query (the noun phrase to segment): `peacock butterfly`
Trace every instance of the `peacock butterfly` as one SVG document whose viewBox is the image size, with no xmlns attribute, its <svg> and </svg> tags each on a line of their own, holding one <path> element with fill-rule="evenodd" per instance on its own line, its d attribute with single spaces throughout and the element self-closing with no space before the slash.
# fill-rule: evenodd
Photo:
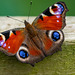
<svg viewBox="0 0 75 75">
<path fill-rule="evenodd" d="M 17 28 L 13 29 L 3 32 L 0 33 L 0 50 L 7 54 L 7 55 L 12 56 L 16 55 L 17 59 L 21 61 L 21 62 L 28 63 L 32 65 L 36 64 L 35 63 L 40 61 L 44 59 L 46 56 L 51 55 L 56 52 L 56 51 L 61 50 L 61 46 L 64 40 L 64 35 L 62 30 L 65 26 L 66 25 L 65 20 L 65 15 L 68 10 L 65 3 L 63 2 L 58 2 L 49 7 L 37 17 L 36 18 L 33 22 L 34 23 L 30 24 L 25 20 L 24 22 L 25 24 L 25 28 Z"/>
</svg>

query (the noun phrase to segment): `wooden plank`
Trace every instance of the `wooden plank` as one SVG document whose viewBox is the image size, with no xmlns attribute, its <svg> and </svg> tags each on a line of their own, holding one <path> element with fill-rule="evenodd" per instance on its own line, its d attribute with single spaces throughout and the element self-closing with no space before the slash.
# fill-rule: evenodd
<svg viewBox="0 0 75 75">
<path fill-rule="evenodd" d="M 75 17 L 71 16 L 67 16 L 66 19 L 66 26 L 63 30 L 63 31 L 65 35 L 65 41 L 70 41 L 75 40 Z M 0 17 L 0 32 L 10 29 L 15 28 L 25 27 L 26 26 L 22 23 L 18 21 L 11 19 L 7 17 Z M 22 21 L 27 20 L 28 17 L 22 17 L 24 16 L 20 17 L 12 17 L 18 19 Z M 32 23 L 35 18 L 36 17 L 30 17 L 29 22 Z"/>
</svg>

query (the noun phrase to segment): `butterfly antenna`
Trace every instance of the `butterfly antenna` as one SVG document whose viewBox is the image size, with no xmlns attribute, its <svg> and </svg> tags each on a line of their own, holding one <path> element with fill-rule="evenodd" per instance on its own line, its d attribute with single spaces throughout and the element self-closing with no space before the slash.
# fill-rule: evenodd
<svg viewBox="0 0 75 75">
<path fill-rule="evenodd" d="M 25 23 L 23 21 L 16 19 L 10 16 L 7 16 L 7 17 L 20 22 L 23 23 Z"/>
<path fill-rule="evenodd" d="M 28 17 L 27 21 L 29 21 L 30 11 L 31 11 L 32 1 L 30 3 L 30 7 L 28 15 Z"/>
</svg>

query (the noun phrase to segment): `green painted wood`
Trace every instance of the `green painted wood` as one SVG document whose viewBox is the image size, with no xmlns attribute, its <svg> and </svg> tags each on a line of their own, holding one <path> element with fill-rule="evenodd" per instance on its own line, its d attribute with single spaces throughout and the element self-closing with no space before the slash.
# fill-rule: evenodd
<svg viewBox="0 0 75 75">
<path fill-rule="evenodd" d="M 30 2 L 31 0 L 0 0 L 0 16 L 5 16 L 9 15 L 14 16 L 28 16 L 28 14 L 30 6 Z M 31 11 L 30 16 L 37 16 L 38 15 L 48 7 L 57 2 L 61 0 L 32 0 L 32 3 L 33 2 Z M 64 1 L 66 4 L 69 10 L 69 13 L 68 11 L 67 16 L 75 16 L 75 9 L 74 11 L 75 7 L 74 9 L 75 5 L 75 0 L 62 0 L 60 1 Z"/>
</svg>

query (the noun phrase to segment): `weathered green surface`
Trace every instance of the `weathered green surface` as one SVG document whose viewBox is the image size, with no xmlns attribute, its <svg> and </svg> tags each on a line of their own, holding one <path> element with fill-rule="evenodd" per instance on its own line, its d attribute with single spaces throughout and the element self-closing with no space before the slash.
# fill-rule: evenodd
<svg viewBox="0 0 75 75">
<path fill-rule="evenodd" d="M 46 57 L 43 61 L 40 62 L 35 64 L 35 67 L 30 66 L 32 65 L 22 63 L 18 61 L 15 57 L 11 57 L 7 56 L 1 52 L 0 53 L 0 75 L 75 75 L 75 42 L 65 42 L 62 47 L 62 51 L 60 51 L 56 53 L 51 56 Z"/>
</svg>

